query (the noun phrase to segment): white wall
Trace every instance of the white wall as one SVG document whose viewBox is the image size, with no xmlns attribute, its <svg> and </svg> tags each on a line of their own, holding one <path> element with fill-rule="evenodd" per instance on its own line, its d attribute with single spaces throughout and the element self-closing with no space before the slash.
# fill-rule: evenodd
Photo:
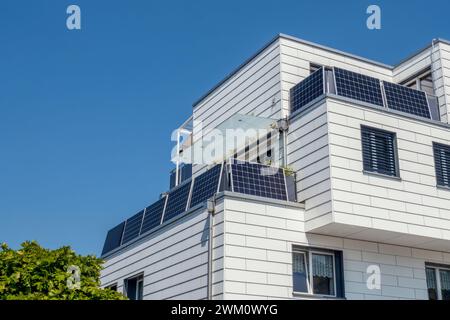
<svg viewBox="0 0 450 320">
<path fill-rule="evenodd" d="M 236 73 L 194 107 L 193 118 L 195 122 L 201 121 L 204 133 L 218 126 L 233 115 L 237 113 L 279 119 L 281 115 L 280 92 L 280 61 L 278 39 L 259 54 Z M 196 165 L 192 168 L 194 174 L 205 167 L 201 165 Z M 201 136 L 194 133 L 194 142 Z M 194 132 L 198 130 L 198 126 L 194 126 Z"/>
<path fill-rule="evenodd" d="M 292 120 L 290 126 L 287 138 L 288 163 L 291 168 L 295 170 L 297 182 L 297 201 L 305 203 L 306 215 L 306 223 L 312 227 L 324 219 L 331 219 L 332 208 L 331 203 L 330 161 L 329 156 L 327 118 L 327 109 L 325 101 L 313 110 Z"/>
<path fill-rule="evenodd" d="M 120 254 L 108 257 L 101 273 L 101 279 L 102 287 L 117 283 L 119 292 L 124 291 L 124 280 L 139 273 L 144 273 L 144 299 L 207 299 L 208 245 L 209 225 L 207 213 L 205 209 L 185 215 L 180 219 L 168 225 L 146 238 L 145 241 L 124 250 Z M 220 261 L 223 255 L 223 225 L 221 221 L 221 207 L 218 208 L 219 213 L 215 221 L 215 226 L 213 260 L 213 271 L 214 295 L 220 298 L 221 294 L 223 272 Z"/>
<path fill-rule="evenodd" d="M 432 142 L 450 144 L 450 127 L 443 127 L 369 108 L 359 107 L 355 104 L 328 99 L 328 123 L 333 205 L 333 222 L 402 233 L 406 235 L 414 235 L 425 237 L 414 240 L 408 236 L 391 240 L 398 244 L 416 244 L 426 248 L 440 249 L 449 248 L 450 234 L 450 191 L 436 187 L 436 182 Z M 400 175 L 399 180 L 363 173 L 360 125 L 384 129 L 396 133 Z M 354 230 L 344 235 L 358 238 L 360 234 Z M 430 238 L 447 240 L 439 242 L 429 242 Z M 377 240 L 369 238 L 366 240 Z"/>
<path fill-rule="evenodd" d="M 225 199 L 224 227 L 225 231 L 224 276 L 225 280 L 224 299 L 294 299 L 292 284 L 292 245 L 310 246 L 343 251 L 346 299 L 428 299 L 426 288 L 425 271 L 425 262 L 450 263 L 450 254 L 436 251 L 430 251 L 413 248 L 313 234 L 305 234 L 304 229 L 304 211 L 300 208 L 266 202 L 249 201 L 241 198 L 236 199 L 230 198 Z M 378 265 L 381 270 L 381 290 L 368 290 L 366 283 L 368 275 L 366 271 L 369 265 Z"/>
<path fill-rule="evenodd" d="M 282 107 L 285 115 L 289 113 L 289 90 L 294 86 L 305 78 L 310 74 L 310 63 L 321 65 L 339 67 L 356 72 L 361 73 L 388 81 L 392 81 L 392 71 L 390 68 L 381 66 L 352 57 L 348 55 L 336 53 L 331 51 L 312 46 L 295 40 L 284 38 L 280 38 L 280 44 L 282 103 Z"/>
</svg>

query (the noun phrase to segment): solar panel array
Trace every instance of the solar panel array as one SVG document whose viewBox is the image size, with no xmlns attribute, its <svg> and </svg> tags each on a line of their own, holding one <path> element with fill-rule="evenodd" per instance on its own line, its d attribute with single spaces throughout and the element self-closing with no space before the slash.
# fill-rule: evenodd
<svg viewBox="0 0 450 320">
<path fill-rule="evenodd" d="M 143 234 L 148 231 L 160 225 L 163 213 L 166 200 L 166 197 L 163 197 L 151 205 L 146 208 L 140 234 Z"/>
<path fill-rule="evenodd" d="M 125 244 L 129 243 L 134 239 L 152 230 L 161 224 L 185 212 L 187 208 L 192 208 L 204 202 L 218 192 L 222 177 L 228 177 L 223 174 L 224 168 L 224 164 L 218 164 L 202 174 L 188 181 L 173 189 L 166 195 L 109 231 L 107 235 L 102 253 L 103 255 Z M 254 163 L 233 160 L 230 167 L 232 177 L 232 191 L 247 194 L 288 201 L 284 171 L 281 169 Z M 228 182 L 228 178 L 224 178 L 224 181 Z"/>
<path fill-rule="evenodd" d="M 382 93 L 381 89 L 380 80 L 375 78 L 338 68 L 334 68 L 336 86 L 336 90 L 338 95 L 381 106 L 384 106 Z"/>
<path fill-rule="evenodd" d="M 222 164 L 216 165 L 214 167 L 195 178 L 193 184 L 192 197 L 191 195 L 190 208 L 191 208 L 205 201 L 213 196 L 218 190 L 219 183 L 221 175 L 222 168 Z"/>
<path fill-rule="evenodd" d="M 425 92 L 412 89 L 405 86 L 400 85 L 388 82 L 383 82 L 387 105 L 388 108 L 391 109 L 408 113 L 413 114 L 417 116 L 424 117 L 429 119 L 431 118 L 427 100 L 427 97 Z"/>
<path fill-rule="evenodd" d="M 314 72 L 309 76 L 292 88 L 290 91 L 291 111 L 292 113 L 300 109 L 318 97 L 324 94 L 324 69 L 320 68 Z"/>
<path fill-rule="evenodd" d="M 164 214 L 163 221 L 164 222 L 186 211 L 191 185 L 191 181 L 187 182 L 173 190 L 168 194 L 168 198 Z"/>
<path fill-rule="evenodd" d="M 232 160 L 234 161 L 230 164 L 231 170 L 232 191 L 240 193 L 287 201 L 287 189 L 283 169 L 268 166 L 256 163 L 245 162 L 237 160 Z"/>
<path fill-rule="evenodd" d="M 124 244 L 135 238 L 140 235 L 140 230 L 144 213 L 144 210 L 142 210 L 130 218 L 126 220 L 124 234 L 123 232 L 122 244 Z"/>
</svg>

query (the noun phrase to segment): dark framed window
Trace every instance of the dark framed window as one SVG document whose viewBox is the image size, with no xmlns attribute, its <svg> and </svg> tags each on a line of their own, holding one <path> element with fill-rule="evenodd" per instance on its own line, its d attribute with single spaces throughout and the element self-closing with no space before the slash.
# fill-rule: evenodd
<svg viewBox="0 0 450 320">
<path fill-rule="evenodd" d="M 397 148 L 396 135 L 395 133 L 371 127 L 361 126 L 362 153 L 363 161 L 363 171 L 376 173 L 395 177 L 399 177 L 399 169 L 397 153 Z"/>
<path fill-rule="evenodd" d="M 117 291 L 118 287 L 117 283 L 113 283 L 115 284 L 112 284 L 108 286 L 104 287 L 107 289 L 114 290 L 112 291 Z"/>
<path fill-rule="evenodd" d="M 437 184 L 438 186 L 449 187 L 450 189 L 450 146 L 438 143 L 433 143 L 434 158 L 435 164 L 435 168 Z"/>
<path fill-rule="evenodd" d="M 427 264 L 426 267 L 426 277 L 428 293 L 430 300 L 450 300 L 450 266 L 446 266 Z"/>
<path fill-rule="evenodd" d="M 299 293 L 344 298 L 343 266 L 342 253 L 343 252 L 309 248 L 303 248 L 293 247 L 293 264 L 292 268 L 293 276 L 293 289 L 294 293 Z"/>
<path fill-rule="evenodd" d="M 131 300 L 143 300 L 143 292 L 144 282 L 143 284 L 144 278 L 142 273 L 141 275 L 135 276 L 131 278 L 126 279 L 124 285 L 125 283 L 125 293 L 127 297 Z"/>
</svg>

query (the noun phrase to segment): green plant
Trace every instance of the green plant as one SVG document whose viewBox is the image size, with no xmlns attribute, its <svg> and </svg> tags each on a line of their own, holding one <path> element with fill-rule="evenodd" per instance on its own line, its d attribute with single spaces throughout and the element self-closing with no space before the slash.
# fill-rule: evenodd
<svg viewBox="0 0 450 320">
<path fill-rule="evenodd" d="M 10 249 L 5 243 L 0 246 L 0 300 L 121 300 L 126 299 L 123 295 L 113 290 L 100 288 L 100 283 L 99 279 L 103 261 L 93 255 L 83 256 L 76 254 L 68 245 L 55 250 L 44 249 L 36 241 L 22 243 L 20 250 Z M 78 268 L 79 272 L 79 280 L 73 280 L 74 275 L 69 268 Z M 70 283 L 77 283 L 72 287 Z"/>
<path fill-rule="evenodd" d="M 292 167 L 288 166 L 281 166 L 281 167 L 284 171 L 286 176 L 293 176 L 295 173 L 294 169 Z"/>
</svg>

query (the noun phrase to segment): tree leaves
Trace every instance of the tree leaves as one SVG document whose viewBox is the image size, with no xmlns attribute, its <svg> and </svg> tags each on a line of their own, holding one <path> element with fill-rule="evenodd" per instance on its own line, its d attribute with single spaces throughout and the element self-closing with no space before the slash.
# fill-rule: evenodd
<svg viewBox="0 0 450 320">
<path fill-rule="evenodd" d="M 20 250 L 12 250 L 3 242 L 0 247 L 0 299 L 15 300 L 45 300 L 49 299 L 62 300 L 119 300 L 126 299 L 123 295 L 115 291 L 99 288 L 100 283 L 99 279 L 103 261 L 92 255 L 85 256 L 77 255 L 70 247 L 65 246 L 55 250 L 49 250 L 42 247 L 35 241 L 22 243 Z M 77 266 L 80 270 L 80 289 L 70 289 L 66 282 L 72 275 L 66 272 L 70 266 Z"/>
</svg>

